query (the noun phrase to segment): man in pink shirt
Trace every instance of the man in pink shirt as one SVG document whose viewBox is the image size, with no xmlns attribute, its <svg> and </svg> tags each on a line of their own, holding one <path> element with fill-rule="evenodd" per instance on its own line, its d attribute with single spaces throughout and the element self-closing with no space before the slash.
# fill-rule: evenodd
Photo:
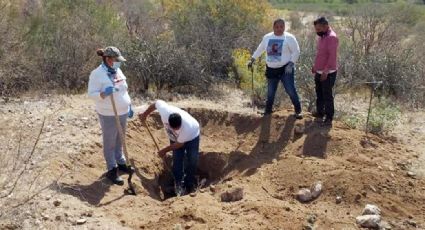
<svg viewBox="0 0 425 230">
<path fill-rule="evenodd" d="M 315 74 L 315 87 L 317 99 L 316 102 L 316 111 L 313 115 L 317 118 L 322 119 L 324 125 L 328 125 L 331 126 L 334 114 L 334 107 L 333 86 L 334 86 L 337 74 L 337 54 L 339 41 L 336 34 L 329 25 L 328 21 L 325 17 L 321 17 L 314 21 L 314 25 L 317 35 L 319 36 L 317 44 L 317 50 L 314 65 L 312 69 L 312 73 Z"/>
</svg>

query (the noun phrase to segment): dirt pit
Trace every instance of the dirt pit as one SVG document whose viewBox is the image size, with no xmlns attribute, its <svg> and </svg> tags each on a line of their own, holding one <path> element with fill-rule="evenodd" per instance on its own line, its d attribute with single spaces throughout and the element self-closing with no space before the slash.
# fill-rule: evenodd
<svg viewBox="0 0 425 230">
<path fill-rule="evenodd" d="M 82 165 L 72 176 L 62 180 L 56 190 L 63 195 L 74 198 L 105 218 L 119 221 L 124 228 L 141 229 L 173 229 L 177 224 L 189 229 L 302 229 L 310 215 L 317 215 L 317 220 L 313 225 L 318 229 L 356 229 L 355 218 L 367 203 L 377 204 L 383 211 L 383 219 L 389 222 L 396 229 L 415 229 L 408 223 L 423 227 L 425 218 L 425 184 L 423 179 L 406 177 L 407 164 L 412 158 L 405 146 L 393 140 L 372 136 L 368 140 L 371 145 L 363 146 L 364 134 L 335 121 L 333 128 L 320 127 L 308 114 L 303 120 L 296 120 L 288 109 L 265 117 L 204 109 L 187 109 L 201 124 L 201 144 L 197 178 L 206 180 L 204 187 L 194 196 L 175 197 L 171 170 L 171 155 L 164 161 L 158 157 L 155 145 L 145 128 L 137 121 L 130 122 L 127 132 L 127 143 L 131 163 L 136 171 L 133 179 L 138 191 L 137 197 L 124 194 L 125 186 L 114 186 L 102 177 L 105 167 L 100 143 L 89 146 L 81 154 L 80 161 Z M 317 181 L 323 182 L 324 192 L 315 200 L 305 204 L 299 203 L 293 196 L 301 188 L 308 187 Z M 158 115 L 149 118 L 148 123 L 160 146 L 167 146 L 168 140 Z M 219 194 L 235 188 L 243 188 L 243 199 L 236 202 L 222 203 Z M 336 197 L 342 197 L 342 201 L 335 203 Z"/>
<path fill-rule="evenodd" d="M 240 176 L 248 176 L 253 174 L 264 164 L 272 162 L 293 136 L 293 128 L 296 122 L 292 116 L 286 117 L 280 117 L 279 122 L 271 116 L 264 119 L 258 116 L 245 116 L 237 114 L 199 109 L 188 109 L 191 114 L 199 121 L 202 127 L 201 132 L 201 145 L 196 178 L 200 187 L 207 187 L 212 184 L 219 184 Z M 133 166 L 137 169 L 136 174 L 139 178 L 143 178 L 142 171 L 155 177 L 148 182 L 142 184 L 150 189 L 150 195 L 156 199 L 163 200 L 174 196 L 174 183 L 172 173 L 172 157 L 170 152 L 162 163 L 156 155 L 155 146 L 145 128 L 135 121 L 129 124 L 128 135 L 128 148 L 132 158 L 135 159 Z M 160 146 L 166 146 L 168 139 L 164 132 L 159 116 L 155 115 L 148 123 L 153 134 Z M 144 154 L 156 167 L 148 166 L 145 161 L 138 160 L 140 154 Z M 281 132 L 288 132 L 285 136 L 277 137 Z M 274 144 L 270 146 L 264 146 L 269 142 Z M 276 127 L 271 130 L 271 126 Z"/>
</svg>

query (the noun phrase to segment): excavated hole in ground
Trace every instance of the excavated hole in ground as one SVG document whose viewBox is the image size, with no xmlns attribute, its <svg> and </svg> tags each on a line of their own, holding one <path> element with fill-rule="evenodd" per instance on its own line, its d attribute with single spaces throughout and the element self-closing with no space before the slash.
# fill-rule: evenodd
<svg viewBox="0 0 425 230">
<path fill-rule="evenodd" d="M 257 169 L 266 163 L 272 162 L 291 138 L 291 134 L 296 120 L 290 116 L 270 116 L 267 118 L 251 115 L 245 115 L 205 109 L 188 109 L 190 113 L 198 120 L 201 125 L 201 144 L 196 177 L 198 182 L 205 180 L 203 187 L 209 186 L 211 184 L 216 184 L 242 176 L 255 174 Z M 155 161 L 160 162 L 155 169 L 156 171 L 156 179 L 149 182 L 149 186 L 143 185 L 150 188 L 149 194 L 156 199 L 160 200 L 164 200 L 175 196 L 174 189 L 174 179 L 171 171 L 172 167 L 172 156 L 167 156 L 165 160 L 160 160 L 155 156 Z M 132 148 L 132 152 L 141 152 L 155 148 L 154 144 L 145 128 L 136 128 L 133 126 L 140 125 L 136 122 L 132 122 L 129 126 L 130 138 L 144 142 L 137 148 Z M 150 129 L 157 140 L 160 140 L 159 146 L 165 146 L 168 142 L 159 117 L 156 113 L 149 121 Z M 270 141 L 273 144 L 264 144 Z M 164 161 L 167 166 L 161 165 Z M 288 135 L 280 135 L 283 133 Z"/>
</svg>

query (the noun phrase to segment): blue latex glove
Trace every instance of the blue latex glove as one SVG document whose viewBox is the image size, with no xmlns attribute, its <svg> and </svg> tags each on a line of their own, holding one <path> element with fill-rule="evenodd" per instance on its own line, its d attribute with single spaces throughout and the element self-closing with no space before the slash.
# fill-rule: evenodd
<svg viewBox="0 0 425 230">
<path fill-rule="evenodd" d="M 103 92 L 105 96 L 109 96 L 110 95 L 114 92 L 118 91 L 118 89 L 114 87 L 110 86 L 111 87 L 107 87 L 104 92 Z"/>
<path fill-rule="evenodd" d="M 285 69 L 285 74 L 292 74 L 293 72 L 294 64 L 293 62 L 289 62 L 286 66 Z"/>
<path fill-rule="evenodd" d="M 133 118 L 134 114 L 134 110 L 133 112 L 132 107 L 130 104 L 128 114 L 128 118 Z"/>
</svg>

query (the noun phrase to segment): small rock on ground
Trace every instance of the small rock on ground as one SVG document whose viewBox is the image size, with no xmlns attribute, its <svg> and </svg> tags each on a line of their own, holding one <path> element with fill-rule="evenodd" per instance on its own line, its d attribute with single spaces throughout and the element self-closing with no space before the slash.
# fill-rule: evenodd
<svg viewBox="0 0 425 230">
<path fill-rule="evenodd" d="M 313 199 L 312 196 L 310 189 L 304 188 L 300 190 L 299 190 L 296 195 L 296 198 L 301 202 L 308 202 L 312 200 Z"/>
<path fill-rule="evenodd" d="M 62 202 L 59 198 L 57 201 L 56 199 L 53 203 L 55 207 L 57 207 L 61 205 Z"/>
<path fill-rule="evenodd" d="M 340 204 L 342 201 L 342 197 L 341 196 L 337 196 L 336 199 L 336 204 Z"/>
<path fill-rule="evenodd" d="M 224 202 L 232 202 L 242 200 L 244 195 L 243 192 L 243 188 L 234 188 L 234 189 L 227 191 L 221 194 L 221 201 Z"/>
<path fill-rule="evenodd" d="M 369 204 L 367 204 L 363 210 L 362 213 L 362 215 L 381 215 L 381 211 L 380 208 L 375 205 Z"/>
<path fill-rule="evenodd" d="M 406 220 L 405 223 L 413 227 L 417 227 L 417 223 L 415 221 L 411 220 Z"/>
<path fill-rule="evenodd" d="M 361 215 L 363 216 L 359 216 L 356 218 L 356 222 L 360 227 L 367 228 L 371 228 L 375 229 L 379 228 L 379 225 L 381 221 L 381 219 L 380 215 Z"/>
<path fill-rule="evenodd" d="M 83 219 L 79 219 L 75 222 L 79 225 L 82 225 L 86 223 L 88 221 L 86 219 L 82 218 Z"/>
<path fill-rule="evenodd" d="M 182 228 L 181 224 L 176 224 L 173 229 L 174 230 L 182 230 Z"/>
<path fill-rule="evenodd" d="M 311 194 L 313 199 L 315 199 L 322 193 L 323 187 L 322 183 L 319 181 L 315 183 L 311 188 Z"/>
<path fill-rule="evenodd" d="M 388 230 L 392 229 L 392 227 L 389 223 L 385 221 L 381 221 L 379 225 L 379 229 L 382 230 Z"/>
</svg>

